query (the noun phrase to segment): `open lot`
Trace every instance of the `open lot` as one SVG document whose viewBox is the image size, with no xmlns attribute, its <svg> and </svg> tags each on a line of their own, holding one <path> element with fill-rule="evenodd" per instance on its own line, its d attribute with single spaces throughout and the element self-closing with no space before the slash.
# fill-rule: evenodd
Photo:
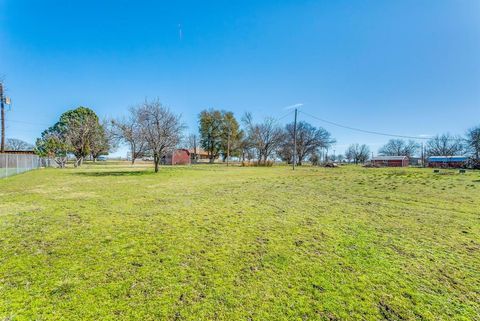
<svg viewBox="0 0 480 321">
<path fill-rule="evenodd" d="M 304 167 L 293 172 L 288 167 L 248 168 L 219 166 L 163 167 L 157 175 L 148 167 L 132 167 L 120 164 L 87 165 L 80 169 L 43 169 L 0 180 L 0 320 L 124 320 L 480 320 L 480 173 L 459 174 L 453 171 L 442 175 L 427 169 L 372 169 L 350 166 L 332 169 Z"/>
</svg>

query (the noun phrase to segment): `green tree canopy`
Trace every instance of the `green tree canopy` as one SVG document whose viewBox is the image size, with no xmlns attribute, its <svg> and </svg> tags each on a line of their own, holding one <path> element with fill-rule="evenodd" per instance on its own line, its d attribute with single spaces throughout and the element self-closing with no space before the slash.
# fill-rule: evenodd
<svg viewBox="0 0 480 321">
<path fill-rule="evenodd" d="M 57 123 L 42 133 L 42 137 L 37 142 L 36 153 L 48 155 L 55 157 L 62 157 L 70 153 L 76 157 L 76 166 L 80 166 L 83 162 L 84 158 L 93 153 L 94 151 L 97 156 L 102 153 L 105 153 L 106 147 L 105 148 L 106 138 L 105 129 L 100 123 L 98 117 L 92 109 L 85 107 L 79 107 L 63 113 Z"/>
<path fill-rule="evenodd" d="M 92 109 L 85 107 L 80 107 L 68 111 L 62 114 L 58 123 L 54 127 L 58 128 L 65 140 L 65 143 L 69 146 L 69 150 L 76 158 L 76 165 L 79 166 L 82 164 L 84 158 L 88 156 L 91 151 L 91 147 L 94 143 L 98 133 L 100 125 L 98 117 Z"/>
<path fill-rule="evenodd" d="M 230 151 L 238 149 L 239 142 L 241 138 L 241 134 L 240 127 L 232 112 L 228 112 L 223 110 L 217 110 L 211 109 L 202 111 L 199 116 L 200 146 L 208 152 L 210 161 L 211 163 L 221 154 L 226 158 L 228 146 L 228 142 L 230 139 Z"/>
<path fill-rule="evenodd" d="M 62 135 L 62 133 L 54 126 L 53 126 L 46 130 L 42 133 L 41 138 L 37 139 L 35 149 L 36 154 L 42 157 L 46 157 L 52 159 L 54 159 L 58 166 L 62 168 L 65 167 L 66 162 L 67 158 L 67 154 L 69 151 L 69 147 Z"/>
</svg>

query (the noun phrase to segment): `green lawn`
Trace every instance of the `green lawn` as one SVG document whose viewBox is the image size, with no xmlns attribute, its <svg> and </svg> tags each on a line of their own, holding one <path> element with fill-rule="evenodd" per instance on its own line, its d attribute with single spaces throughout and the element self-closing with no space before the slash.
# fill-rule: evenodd
<svg viewBox="0 0 480 321">
<path fill-rule="evenodd" d="M 288 167 L 248 168 L 218 166 L 164 167 L 155 175 L 150 168 L 134 168 L 121 163 L 108 165 L 88 165 L 80 169 L 43 169 L 0 180 L 0 320 L 363 320 L 480 320 L 480 172 L 436 174 L 430 169 L 370 169 L 352 166 L 331 169 L 304 167 L 293 172 Z"/>
</svg>

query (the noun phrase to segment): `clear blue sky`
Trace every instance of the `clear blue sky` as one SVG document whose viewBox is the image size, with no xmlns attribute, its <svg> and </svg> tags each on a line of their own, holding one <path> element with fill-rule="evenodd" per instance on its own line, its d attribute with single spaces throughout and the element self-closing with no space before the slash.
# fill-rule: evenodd
<svg viewBox="0 0 480 321">
<path fill-rule="evenodd" d="M 405 0 L 353 1 L 108 1 L 45 1 L 0 0 L 0 72 L 14 104 L 7 115 L 7 136 L 20 138 L 33 143 L 44 128 L 54 123 L 65 110 L 81 105 L 92 107 L 102 118 L 123 115 L 128 106 L 156 97 L 182 116 L 191 133 L 196 130 L 197 116 L 202 109 L 212 107 L 235 111 L 238 116 L 249 110 L 258 118 L 284 115 L 286 106 L 301 102 L 308 113 L 350 126 L 405 135 L 427 135 L 445 132 L 463 134 L 467 128 L 480 124 L 480 1 Z M 325 127 L 338 139 L 337 153 L 353 142 L 368 143 L 374 151 L 389 138 L 358 133 L 324 124 L 300 114 L 300 118 Z"/>
</svg>

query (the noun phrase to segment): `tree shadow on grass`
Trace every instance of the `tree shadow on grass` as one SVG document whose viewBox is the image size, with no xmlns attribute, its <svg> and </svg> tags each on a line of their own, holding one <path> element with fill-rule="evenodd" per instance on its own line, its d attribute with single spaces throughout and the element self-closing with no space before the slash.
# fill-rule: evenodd
<svg viewBox="0 0 480 321">
<path fill-rule="evenodd" d="M 148 171 L 144 170 L 146 171 L 98 171 L 86 172 L 82 172 L 72 173 L 75 175 L 93 177 L 127 177 L 142 176 L 151 175 L 155 173 L 152 171 Z"/>
</svg>

